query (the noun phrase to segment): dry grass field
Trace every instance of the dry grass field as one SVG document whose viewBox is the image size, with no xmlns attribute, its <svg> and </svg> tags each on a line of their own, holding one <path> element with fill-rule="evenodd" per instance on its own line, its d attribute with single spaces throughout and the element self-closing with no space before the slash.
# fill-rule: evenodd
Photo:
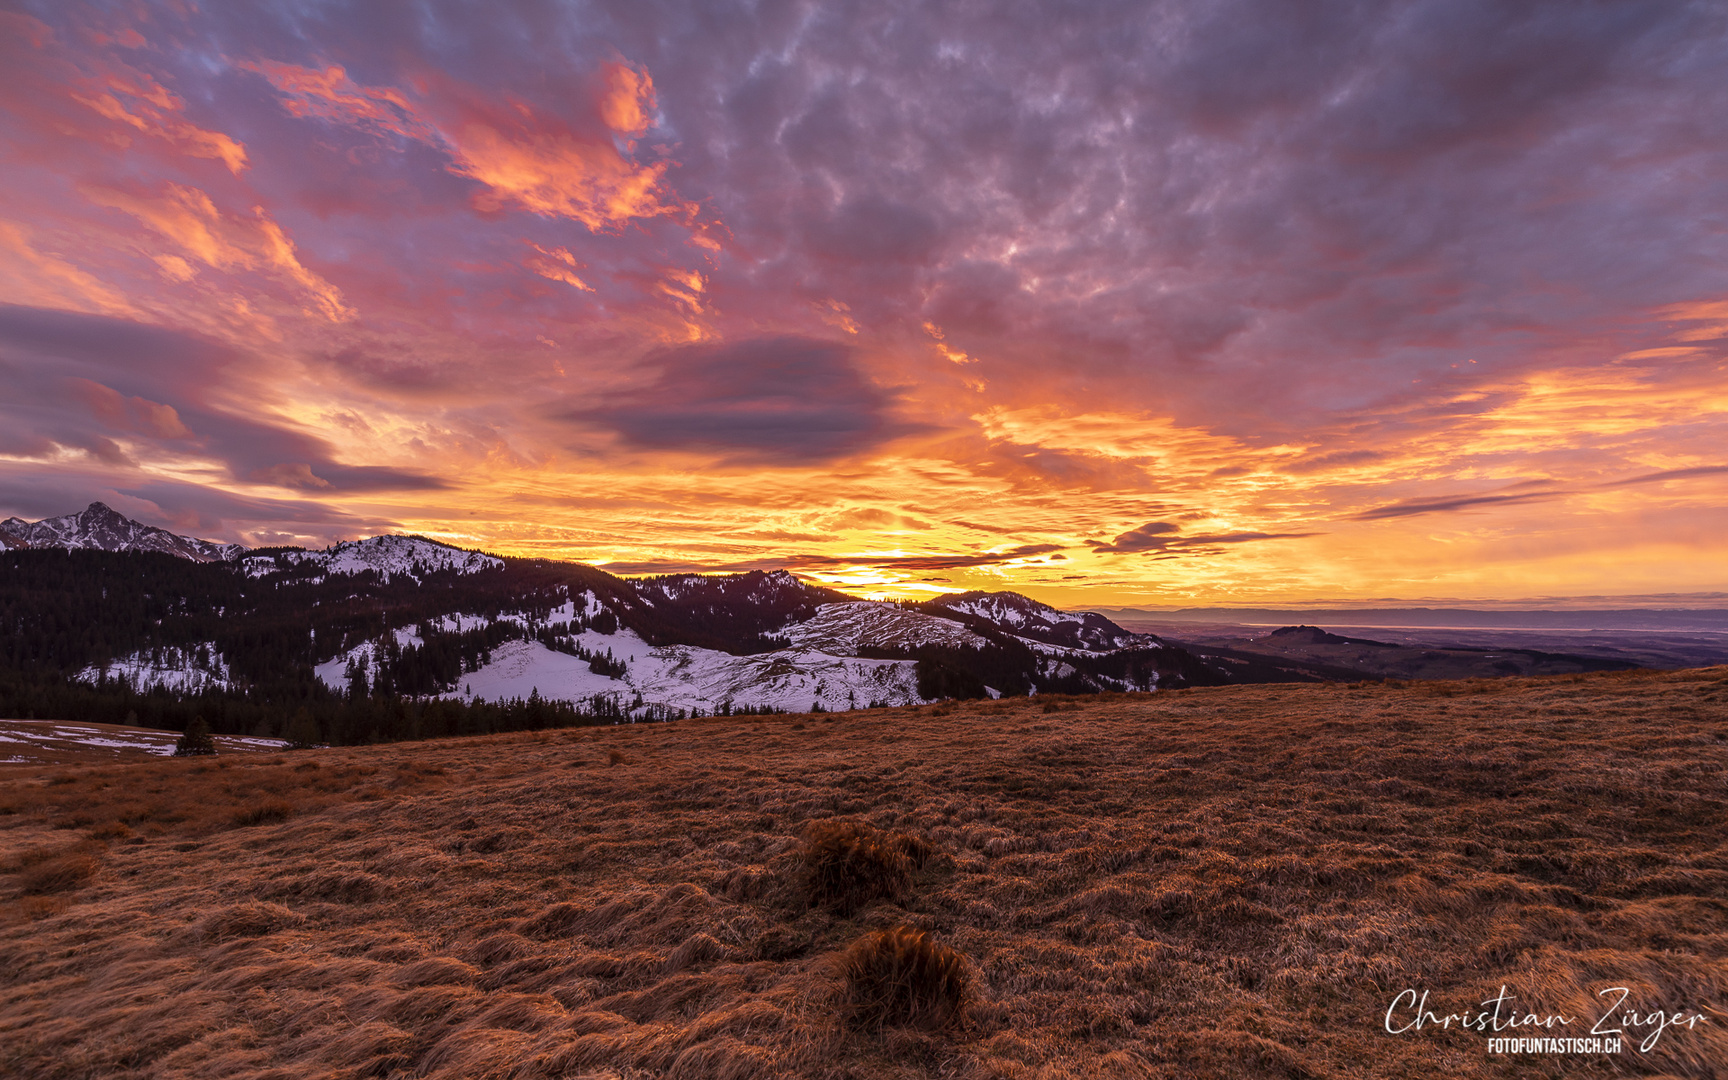
<svg viewBox="0 0 1728 1080">
<path fill-rule="evenodd" d="M 9 1077 L 888 1078 L 1728 1076 L 1728 668 L 1455 683 L 1243 687 L 1075 700 L 1038 699 L 824 715 L 717 719 L 377 747 L 97 765 L 0 767 L 0 1074 Z M 1492 1055 L 1483 1033 L 1435 1027 L 1389 1035 L 1385 1012 L 1403 989 L 1424 990 L 1441 1016 L 1493 996 L 1505 984 L 1518 1011 L 1577 1018 L 1542 1034 L 1581 1036 L 1622 985 L 1627 1009 L 1706 1016 L 1637 1050 L 1649 1028 L 1630 1029 L 1619 1055 Z"/>
</svg>

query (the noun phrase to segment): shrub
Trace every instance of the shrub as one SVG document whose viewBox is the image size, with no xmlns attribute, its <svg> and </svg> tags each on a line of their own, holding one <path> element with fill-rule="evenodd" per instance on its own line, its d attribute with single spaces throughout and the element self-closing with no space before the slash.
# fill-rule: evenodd
<svg viewBox="0 0 1728 1080">
<path fill-rule="evenodd" d="M 200 714 L 189 723 L 176 745 L 173 756 L 200 756 L 215 755 L 217 751 L 209 726 Z"/>
<path fill-rule="evenodd" d="M 802 860 L 807 874 L 811 903 L 832 905 L 847 914 L 874 899 L 903 900 L 910 888 L 912 870 L 923 867 L 934 850 L 926 840 L 903 833 L 884 832 L 862 823 L 838 821 L 818 822 L 806 830 Z"/>
<path fill-rule="evenodd" d="M 843 1007 L 849 1020 L 858 1026 L 875 1027 L 898 1025 L 930 1029 L 942 1028 L 961 1019 L 969 999 L 970 980 L 963 956 L 937 942 L 927 933 L 903 925 L 869 933 L 858 940 L 840 957 L 839 968 L 844 984 Z"/>
</svg>

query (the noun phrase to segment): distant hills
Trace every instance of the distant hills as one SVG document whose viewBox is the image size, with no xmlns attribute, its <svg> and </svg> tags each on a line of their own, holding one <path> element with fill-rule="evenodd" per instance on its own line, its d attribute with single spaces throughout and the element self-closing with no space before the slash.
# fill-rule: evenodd
<svg viewBox="0 0 1728 1080">
<path fill-rule="evenodd" d="M 32 523 L 10 518 L 0 533 L 0 673 L 16 690 L 0 706 L 21 712 L 56 680 L 101 694 L 223 702 L 221 716 L 253 716 L 274 734 L 287 707 L 356 715 L 354 739 L 381 724 L 417 725 L 427 703 L 448 702 L 439 730 L 500 722 L 471 711 L 482 703 L 526 703 L 511 722 L 535 723 L 537 702 L 563 702 L 587 715 L 652 720 L 717 712 L 839 710 L 959 698 L 1149 690 L 1248 683 L 1424 676 L 1423 672 L 1503 675 L 1632 666 L 1552 655 L 1429 663 L 1397 647 L 1295 625 L 1258 642 L 1174 642 L 1093 612 L 1066 612 L 1012 592 L 965 592 L 917 603 L 862 600 L 782 572 L 623 578 L 577 563 L 496 556 L 416 536 L 381 536 L 315 550 L 286 547 L 254 549 L 185 537 L 138 523 L 97 502 L 79 513 Z"/>
<path fill-rule="evenodd" d="M 711 712 L 861 708 L 967 697 L 1134 690 L 1317 678 L 1280 662 L 1216 662 L 1093 613 L 1067 613 L 1014 593 L 959 593 L 916 604 L 863 600 L 806 582 L 786 572 L 621 578 L 582 564 L 495 556 L 415 536 L 382 536 L 313 550 L 222 545 L 144 526 L 99 503 L 74 516 L 6 523 L 0 569 L 0 660 L 15 680 L 58 678 L 108 690 L 278 703 L 334 701 L 571 702 L 588 714 L 651 719 Z"/>
<path fill-rule="evenodd" d="M 1690 631 L 1728 631 L 1728 606 L 1709 606 L 1689 599 L 1685 605 L 1622 607 L 1482 607 L 1282 608 L 1246 607 L 1199 607 L 1168 609 L 1105 607 L 1101 612 L 1123 624 L 1226 624 L 1278 626 L 1308 623 L 1324 626 L 1438 628 Z"/>
</svg>

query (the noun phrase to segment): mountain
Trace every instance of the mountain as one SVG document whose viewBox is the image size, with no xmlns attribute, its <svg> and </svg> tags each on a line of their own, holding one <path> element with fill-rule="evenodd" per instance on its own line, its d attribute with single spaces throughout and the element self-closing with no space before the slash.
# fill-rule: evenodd
<svg viewBox="0 0 1728 1080">
<path fill-rule="evenodd" d="M 186 720 L 194 709 L 237 733 L 279 735 L 291 710 L 310 709 L 326 732 L 347 741 L 477 732 L 594 719 L 662 719 L 719 712 L 837 710 L 965 698 L 1155 690 L 1231 684 L 1425 676 L 1444 671 L 1508 674 L 1580 669 L 1574 658 L 1509 652 L 1412 650 L 1302 626 L 1285 627 L 1257 641 L 1177 641 L 1124 628 L 1098 612 L 1067 612 L 1012 592 L 963 592 L 915 603 L 864 600 L 779 572 L 622 578 L 583 564 L 495 556 L 419 536 L 381 536 L 314 549 L 223 546 L 146 527 L 95 503 L 80 514 L 32 523 L 11 519 L 0 532 L 0 714 L 112 713 L 115 721 L 142 709 Z"/>
<path fill-rule="evenodd" d="M 158 552 L 198 562 L 207 562 L 231 559 L 246 551 L 242 546 L 185 537 L 126 518 L 103 503 L 93 502 L 82 512 L 30 522 L 15 517 L 0 521 L 0 550 L 27 548 L 89 549 L 116 552 Z"/>
<path fill-rule="evenodd" d="M 1363 638 L 1355 638 L 1337 635 L 1314 626 L 1299 625 L 1279 628 L 1269 633 L 1262 640 L 1269 644 L 1287 647 L 1306 645 L 1358 645 L 1381 648 L 1397 648 L 1397 645 Z"/>
<path fill-rule="evenodd" d="M 1434 641 L 1395 643 L 1336 634 L 1310 625 L 1296 625 L 1261 633 L 1242 628 L 1183 637 L 1180 646 L 1207 661 L 1231 663 L 1241 660 L 1334 680 L 1385 679 L 1454 679 L 1571 674 L 1586 672 L 1629 670 L 1642 666 L 1625 656 L 1597 656 L 1503 644 L 1486 647 Z"/>
<path fill-rule="evenodd" d="M 967 593 L 919 604 L 862 600 L 779 571 L 710 576 L 687 574 L 625 579 L 582 564 L 494 556 L 415 536 L 382 536 L 313 550 L 285 547 L 244 550 L 174 537 L 95 506 L 77 516 L 11 525 L 0 561 L 0 710 L 66 709 L 63 686 L 84 685 L 97 695 L 80 709 L 168 708 L 164 701 L 194 702 L 228 726 L 279 734 L 283 710 L 311 708 L 327 729 L 358 713 L 343 738 L 397 737 L 403 710 L 457 709 L 420 731 L 495 730 L 501 719 L 480 706 L 521 707 L 509 722 L 539 723 L 533 702 L 562 702 L 582 716 L 656 718 L 717 712 L 835 710 L 963 697 L 1089 693 L 1299 678 L 1274 666 L 1204 660 L 1151 634 L 1133 634 L 1099 615 L 1066 613 L 1013 593 Z"/>
<path fill-rule="evenodd" d="M 249 578 L 298 571 L 300 577 L 347 576 L 370 573 L 387 582 L 394 578 L 404 578 L 418 583 L 427 575 L 442 572 L 469 574 L 504 567 L 503 559 L 417 536 L 380 536 L 361 541 L 343 542 L 320 551 L 311 552 L 292 548 L 277 549 L 243 558 L 242 567 Z"/>
<path fill-rule="evenodd" d="M 1098 613 L 1089 612 L 1065 612 L 1012 592 L 989 593 L 973 591 L 943 596 L 924 605 L 927 611 L 963 621 L 976 619 L 1028 641 L 1069 649 L 1104 651 L 1156 644 L 1158 640 L 1154 635 L 1130 633 Z"/>
</svg>

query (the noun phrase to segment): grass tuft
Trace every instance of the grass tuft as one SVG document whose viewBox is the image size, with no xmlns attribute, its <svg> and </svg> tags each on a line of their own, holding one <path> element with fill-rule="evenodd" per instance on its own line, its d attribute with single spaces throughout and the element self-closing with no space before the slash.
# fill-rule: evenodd
<svg viewBox="0 0 1728 1080">
<path fill-rule="evenodd" d="M 958 953 L 936 942 L 928 933 L 902 925 L 866 934 L 847 949 L 838 962 L 844 985 L 843 1007 L 848 1021 L 858 1027 L 908 1026 L 934 1031 L 962 1020 L 970 995 L 970 980 L 965 959 Z"/>
<path fill-rule="evenodd" d="M 802 861 L 808 877 L 808 893 L 811 904 L 832 906 L 847 915 L 875 899 L 904 900 L 910 891 L 912 870 L 923 867 L 934 850 L 926 840 L 903 833 L 887 832 L 862 823 L 843 821 L 820 821 L 805 831 Z"/>
<path fill-rule="evenodd" d="M 284 821 L 293 815 L 295 808 L 292 803 L 279 799 L 267 799 L 247 806 L 235 812 L 230 818 L 235 826 L 245 827 Z"/>
<path fill-rule="evenodd" d="M 24 867 L 19 876 L 20 891 L 25 895 L 37 895 L 72 891 L 94 878 L 100 868 L 100 862 L 87 850 L 76 847 L 35 861 Z"/>
</svg>

